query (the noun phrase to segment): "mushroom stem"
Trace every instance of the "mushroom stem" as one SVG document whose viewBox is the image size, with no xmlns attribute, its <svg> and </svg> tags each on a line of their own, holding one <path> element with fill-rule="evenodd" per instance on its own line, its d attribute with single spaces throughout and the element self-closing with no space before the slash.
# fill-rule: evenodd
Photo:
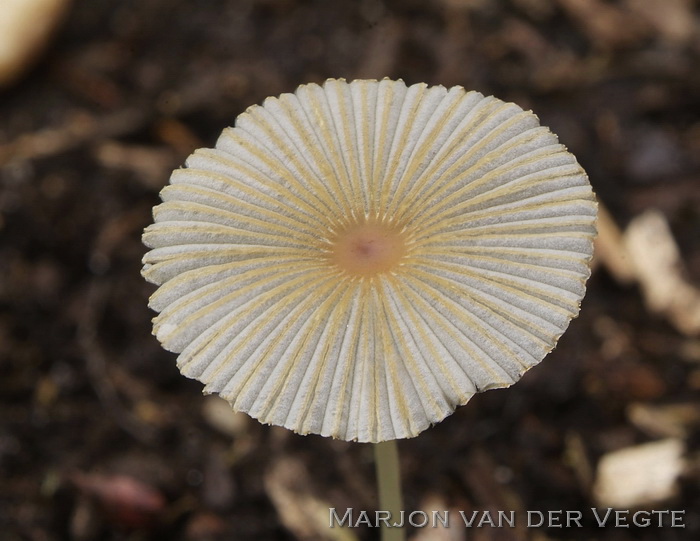
<svg viewBox="0 0 700 541">
<path fill-rule="evenodd" d="M 391 517 L 390 524 L 400 521 L 402 506 L 401 484 L 398 449 L 395 439 L 374 444 L 375 465 L 379 497 L 379 508 L 383 511 L 388 511 Z M 387 527 L 385 522 L 381 528 L 381 541 L 405 541 L 405 532 L 403 527 Z"/>
</svg>

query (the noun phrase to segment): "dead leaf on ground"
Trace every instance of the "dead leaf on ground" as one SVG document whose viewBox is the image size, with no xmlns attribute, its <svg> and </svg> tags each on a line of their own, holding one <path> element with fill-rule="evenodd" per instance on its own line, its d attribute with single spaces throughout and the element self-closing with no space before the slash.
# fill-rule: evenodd
<svg viewBox="0 0 700 541">
<path fill-rule="evenodd" d="M 275 507 L 284 526 L 299 539 L 326 541 L 356 541 L 357 537 L 351 530 L 339 527 L 329 528 L 329 509 L 333 506 L 312 492 L 309 473 L 302 462 L 293 458 L 285 457 L 277 460 L 265 476 L 265 485 L 267 492 Z"/>
<path fill-rule="evenodd" d="M 165 498 L 159 490 L 152 486 L 126 475 L 110 475 L 88 474 L 77 472 L 69 477 L 76 487 L 85 494 L 95 499 L 108 517 L 115 523 L 122 527 L 143 529 L 154 525 L 164 510 L 166 505 Z"/>
<path fill-rule="evenodd" d="M 677 439 L 667 439 L 659 441 L 625 448 L 604 455 L 598 465 L 596 480 L 594 487 L 594 496 L 599 506 L 608 506 L 620 509 L 636 508 L 663 503 L 678 494 L 677 480 L 684 468 L 684 443 Z"/>
<path fill-rule="evenodd" d="M 623 284 L 638 283 L 642 290 L 645 302 L 651 312 L 663 315 L 681 332 L 689 336 L 700 334 L 700 289 L 687 281 L 685 268 L 678 248 L 666 219 L 662 213 L 656 210 L 648 210 L 633 219 L 623 233 L 617 226 L 605 207 L 599 204 L 598 235 L 596 242 L 596 262 L 602 263 L 616 280 Z"/>
<path fill-rule="evenodd" d="M 680 331 L 688 335 L 700 334 L 700 290 L 686 280 L 679 249 L 675 242 L 665 217 L 658 211 L 650 210 L 635 218 L 629 225 L 623 238 L 626 250 L 636 270 L 637 277 L 642 288 L 647 305 L 651 311 L 665 315 Z"/>
</svg>

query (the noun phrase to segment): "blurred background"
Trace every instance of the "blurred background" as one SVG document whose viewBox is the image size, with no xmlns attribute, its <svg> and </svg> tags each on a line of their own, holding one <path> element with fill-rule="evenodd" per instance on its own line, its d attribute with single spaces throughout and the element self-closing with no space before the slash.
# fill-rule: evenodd
<svg viewBox="0 0 700 541">
<path fill-rule="evenodd" d="M 213 145 L 219 132 L 250 104 L 324 78 L 393 78 L 474 89 L 535 111 L 581 161 L 602 204 L 594 272 L 581 312 L 554 352 L 512 389 L 484 392 L 441 424 L 400 445 L 406 509 L 517 511 L 585 510 L 582 528 L 511 528 L 433 529 L 409 530 L 415 541 L 464 540 L 690 540 L 700 535 L 700 6 L 696 0 L 204 0 L 1 0 L 0 9 L 0 537 L 3 541 L 124 540 L 378 540 L 375 529 L 328 530 L 328 508 L 377 509 L 371 446 L 300 436 L 235 415 L 218 398 L 201 396 L 201 385 L 179 376 L 173 355 L 163 351 L 151 335 L 147 299 L 154 289 L 140 278 L 141 235 L 169 175 L 196 147 Z M 684 528 L 599 528 L 587 509 L 610 506 L 622 509 L 685 510 Z"/>
</svg>

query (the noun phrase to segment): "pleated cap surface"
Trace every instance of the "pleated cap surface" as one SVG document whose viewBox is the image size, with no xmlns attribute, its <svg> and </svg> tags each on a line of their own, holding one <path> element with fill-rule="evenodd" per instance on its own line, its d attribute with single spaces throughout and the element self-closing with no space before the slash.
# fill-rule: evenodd
<svg viewBox="0 0 700 541">
<path fill-rule="evenodd" d="M 578 311 L 588 277 L 597 206 L 584 170 L 535 115 L 511 104 L 457 87 L 406 86 L 402 81 L 328 80 L 323 86 L 309 84 L 248 109 L 220 137 L 214 149 L 196 150 L 161 192 L 162 203 L 154 209 L 154 223 L 145 230 L 144 276 L 159 287 L 149 301 L 155 312 L 154 333 L 166 349 L 177 353 L 180 372 L 204 383 L 206 393 L 218 393 L 234 406 L 263 422 L 342 439 L 374 442 L 415 436 L 468 401 L 476 392 L 511 385 L 550 351 Z"/>
</svg>

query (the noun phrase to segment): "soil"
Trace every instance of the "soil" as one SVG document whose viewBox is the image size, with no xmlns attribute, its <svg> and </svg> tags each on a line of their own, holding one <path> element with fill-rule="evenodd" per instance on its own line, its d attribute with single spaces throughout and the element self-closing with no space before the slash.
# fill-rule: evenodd
<svg viewBox="0 0 700 541">
<path fill-rule="evenodd" d="M 586 168 L 598 197 L 622 228 L 645 209 L 660 209 L 672 228 L 689 279 L 697 285 L 700 272 L 700 13 L 695 0 L 448 0 L 429 2 L 414 0 L 208 0 L 75 1 L 44 54 L 20 81 L 0 92 L 0 534 L 5 541 L 342 539 L 325 528 L 329 507 L 377 510 L 371 446 L 296 434 L 223 411 L 218 403 L 201 395 L 201 385 L 179 375 L 173 355 L 162 350 L 152 334 L 147 299 L 154 289 L 140 277 L 141 235 L 169 175 L 197 147 L 213 145 L 219 132 L 247 107 L 304 83 L 332 78 L 393 78 L 474 89 L 534 110 Z M 599 528 L 588 513 L 580 528 L 481 528 L 468 531 L 469 539 L 688 540 L 700 535 L 700 423 L 700 342 L 647 309 L 638 286 L 621 284 L 599 263 L 593 273 L 581 313 L 548 358 L 510 389 L 484 392 L 439 425 L 400 445 L 406 509 L 501 510 L 585 510 L 597 506 L 593 488 L 598 460 L 611 451 L 668 437 L 668 427 L 679 426 L 687 463 L 675 495 L 654 508 L 685 510 L 685 528 Z M 641 423 L 630 412 L 639 407 L 681 406 L 658 426 Z M 348 532 L 360 540 L 380 539 L 378 530 L 362 526 Z M 409 536 L 447 535 L 437 529 L 409 529 Z M 451 536 L 430 539 L 465 539 L 457 528 Z"/>
</svg>

